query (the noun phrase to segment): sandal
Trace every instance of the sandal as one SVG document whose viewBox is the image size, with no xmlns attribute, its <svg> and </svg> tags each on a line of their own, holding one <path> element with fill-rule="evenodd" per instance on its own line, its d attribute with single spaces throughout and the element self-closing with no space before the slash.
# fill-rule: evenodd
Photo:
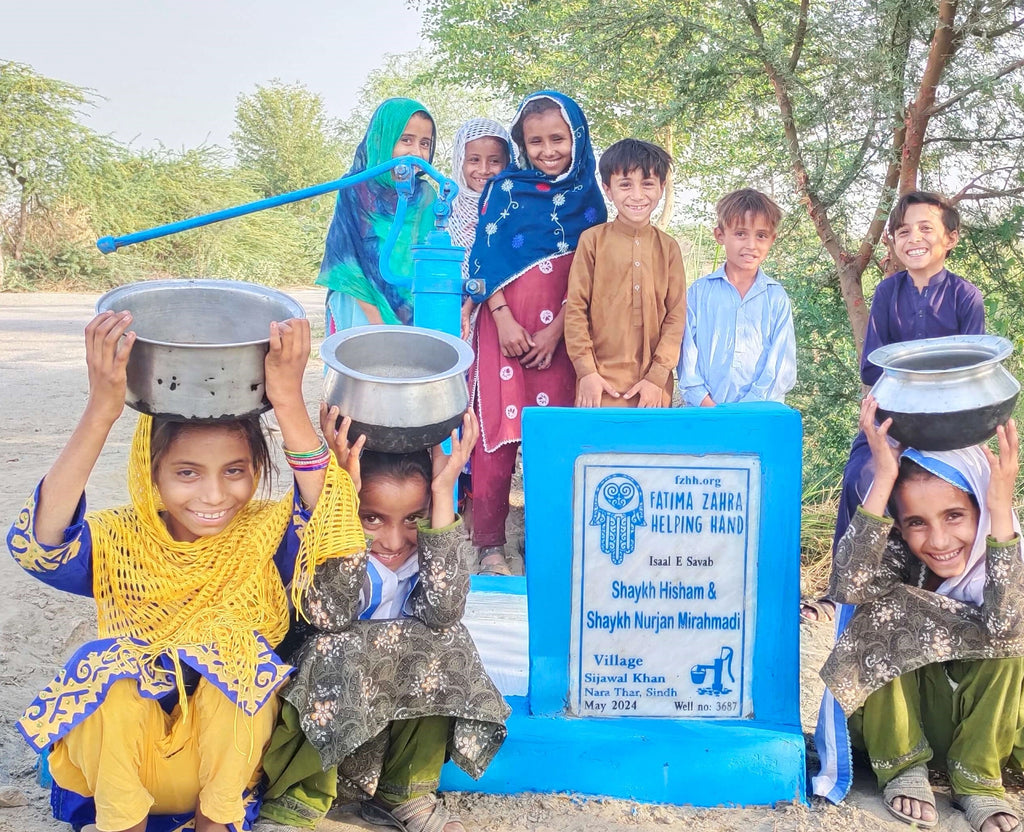
<svg viewBox="0 0 1024 832">
<path fill-rule="evenodd" d="M 937 811 L 934 819 L 926 820 L 898 810 L 892 805 L 894 800 L 901 797 L 915 799 L 932 807 L 935 813 L 935 801 L 928 775 L 927 766 L 922 762 L 893 777 L 883 789 L 883 801 L 887 810 L 899 820 L 922 829 L 936 826 L 938 822 Z"/>
<path fill-rule="evenodd" d="M 393 827 L 403 832 L 465 832 L 465 828 L 458 817 L 448 812 L 435 794 L 428 794 L 405 802 L 396 806 L 389 806 L 376 798 L 361 802 L 360 813 L 362 819 L 374 825 Z"/>
<path fill-rule="evenodd" d="M 989 795 L 975 794 L 966 794 L 962 795 L 953 795 L 953 803 L 954 807 L 964 812 L 966 819 L 972 830 L 980 831 L 983 823 L 995 814 L 1006 814 L 1017 820 L 1016 826 L 1012 827 L 1010 832 L 1019 832 L 1022 828 L 1019 815 L 1013 810 L 1005 799 Z"/>
<path fill-rule="evenodd" d="M 482 575 L 486 575 L 511 576 L 512 574 L 507 564 L 503 546 L 490 546 L 479 549 L 477 574 Z"/>
<path fill-rule="evenodd" d="M 832 623 L 835 617 L 835 602 L 826 596 L 818 599 L 803 598 L 800 602 L 800 622 L 811 624 L 821 622 Z"/>
</svg>

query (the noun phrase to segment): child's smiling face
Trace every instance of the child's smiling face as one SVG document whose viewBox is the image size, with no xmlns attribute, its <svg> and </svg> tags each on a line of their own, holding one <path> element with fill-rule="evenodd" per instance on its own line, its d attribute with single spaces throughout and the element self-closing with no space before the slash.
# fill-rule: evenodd
<svg viewBox="0 0 1024 832">
<path fill-rule="evenodd" d="M 612 175 L 608 184 L 603 184 L 604 191 L 615 207 L 619 217 L 638 227 L 648 225 L 653 211 L 659 203 L 664 192 L 664 183 L 654 173 L 644 176 L 642 169 L 636 168 L 629 172 L 617 172 Z"/>
<path fill-rule="evenodd" d="M 567 171 L 572 163 L 572 131 L 557 107 L 525 116 L 522 121 L 523 141 L 528 159 L 533 167 L 550 176 L 558 176 Z"/>
<path fill-rule="evenodd" d="M 768 254 L 776 236 L 776 232 L 765 216 L 749 212 L 741 218 L 723 227 L 719 225 L 714 228 L 714 238 L 724 248 L 725 254 L 727 276 L 734 279 L 740 277 L 753 277 Z"/>
<path fill-rule="evenodd" d="M 918 281 L 927 280 L 942 269 L 947 256 L 958 240 L 958 231 L 946 231 L 942 218 L 942 211 L 938 206 L 918 203 L 908 206 L 902 224 L 893 232 L 896 253 L 912 278 Z"/>
<path fill-rule="evenodd" d="M 430 160 L 434 137 L 434 126 L 432 120 L 420 113 L 414 113 L 409 119 L 393 149 L 392 158 L 405 155 L 418 156 L 426 161 Z"/>
<path fill-rule="evenodd" d="M 478 193 L 482 192 L 488 180 L 494 176 L 507 166 L 509 159 L 508 147 L 504 142 L 493 136 L 485 136 L 466 143 L 465 156 L 462 168 L 463 176 L 470 189 Z"/>
<path fill-rule="evenodd" d="M 911 552 L 937 576 L 943 579 L 959 576 L 966 568 L 978 530 L 979 510 L 966 492 L 935 476 L 920 479 L 913 479 L 900 484 L 894 493 L 896 512 L 895 524 Z"/>
<path fill-rule="evenodd" d="M 255 489 L 255 476 L 251 449 L 244 436 L 237 430 L 215 426 L 184 429 L 171 443 L 161 457 L 154 473 L 154 481 L 164 506 L 163 518 L 173 539 L 183 542 L 193 542 L 202 537 L 215 535 L 224 529 L 252 497 Z"/>
<path fill-rule="evenodd" d="M 377 476 L 362 484 L 359 495 L 359 517 L 366 535 L 371 538 L 370 551 L 388 570 L 397 571 L 417 552 L 417 523 L 426 517 L 429 509 L 429 490 L 426 482 L 418 476 L 405 477 L 400 479 L 389 476 Z"/>
</svg>

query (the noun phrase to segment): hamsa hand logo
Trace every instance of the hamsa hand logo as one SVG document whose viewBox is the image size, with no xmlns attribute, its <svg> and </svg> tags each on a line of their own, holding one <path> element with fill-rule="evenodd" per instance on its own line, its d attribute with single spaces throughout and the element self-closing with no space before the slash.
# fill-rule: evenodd
<svg viewBox="0 0 1024 832">
<path fill-rule="evenodd" d="M 625 555 L 633 552 L 635 547 L 635 527 L 645 525 L 642 490 L 638 482 L 627 475 L 619 473 L 607 476 L 598 485 L 595 491 L 594 502 L 590 525 L 601 525 L 600 549 L 610 556 L 613 564 L 620 565 Z"/>
</svg>

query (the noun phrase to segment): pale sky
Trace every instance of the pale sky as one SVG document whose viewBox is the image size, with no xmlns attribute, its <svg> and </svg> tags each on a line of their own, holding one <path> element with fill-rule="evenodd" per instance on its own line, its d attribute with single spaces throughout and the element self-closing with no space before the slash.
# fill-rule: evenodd
<svg viewBox="0 0 1024 832">
<path fill-rule="evenodd" d="M 28 64 L 39 73 L 94 90 L 102 97 L 84 123 L 93 129 L 144 148 L 161 144 L 174 149 L 210 143 L 228 147 L 237 96 L 273 79 L 300 83 L 322 96 L 329 116 L 343 119 L 354 104 L 368 72 L 382 65 L 384 54 L 408 52 L 420 46 L 420 15 L 401 0 L 25 0 L 5 4 L 0 32 L 0 58 Z"/>
</svg>

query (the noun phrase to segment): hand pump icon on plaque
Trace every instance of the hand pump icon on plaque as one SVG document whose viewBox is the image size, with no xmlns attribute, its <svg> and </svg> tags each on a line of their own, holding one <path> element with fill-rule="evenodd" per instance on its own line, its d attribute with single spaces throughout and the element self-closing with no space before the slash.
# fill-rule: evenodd
<svg viewBox="0 0 1024 832">
<path fill-rule="evenodd" d="M 699 687 L 697 691 L 698 695 L 710 695 L 719 696 L 731 693 L 731 689 L 724 687 L 724 676 L 727 671 L 731 683 L 735 684 L 735 679 L 732 668 L 732 663 L 734 652 L 732 647 L 723 646 L 719 658 L 713 660 L 713 664 L 697 664 L 691 667 L 690 673 L 692 682 L 697 685 L 704 685 L 707 679 L 708 670 L 712 672 L 713 676 L 712 685 Z"/>
</svg>

